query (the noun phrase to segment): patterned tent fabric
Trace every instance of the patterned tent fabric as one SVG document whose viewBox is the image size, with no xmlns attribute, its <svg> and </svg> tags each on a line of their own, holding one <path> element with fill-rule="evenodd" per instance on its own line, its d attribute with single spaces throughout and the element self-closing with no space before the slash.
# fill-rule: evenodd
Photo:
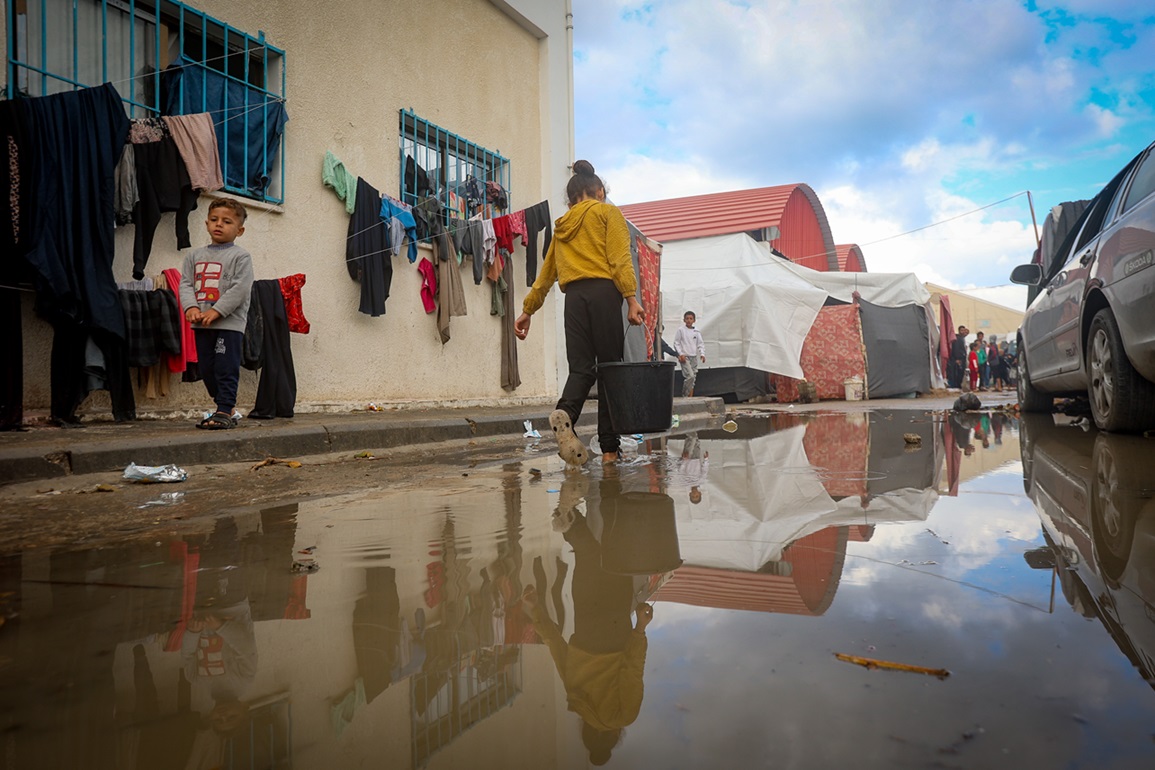
<svg viewBox="0 0 1155 770">
<path fill-rule="evenodd" d="M 646 311 L 647 322 L 644 326 L 648 350 L 651 358 L 654 354 L 657 331 L 656 325 L 660 323 L 661 315 L 659 308 L 660 288 L 659 284 L 660 268 L 660 251 L 650 246 L 648 239 L 638 238 L 637 242 L 639 259 L 641 302 Z"/>
<path fill-rule="evenodd" d="M 822 307 L 803 344 L 800 361 L 806 380 L 816 384 L 818 399 L 842 399 L 845 395 L 844 380 L 857 376 L 866 381 L 866 361 L 858 305 L 851 304 Z M 799 397 L 799 380 L 775 374 L 771 376 L 776 386 L 778 402 L 796 402 Z"/>
</svg>

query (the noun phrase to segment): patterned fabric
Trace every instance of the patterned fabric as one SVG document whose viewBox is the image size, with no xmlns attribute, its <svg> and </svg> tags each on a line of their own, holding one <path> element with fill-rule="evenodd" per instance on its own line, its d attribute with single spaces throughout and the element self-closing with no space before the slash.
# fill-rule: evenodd
<svg viewBox="0 0 1155 770">
<path fill-rule="evenodd" d="M 307 280 L 305 274 L 299 273 L 278 279 L 283 296 L 290 332 L 308 334 L 310 330 L 310 325 L 303 313 L 303 307 L 301 297 L 301 289 Z"/>
<path fill-rule="evenodd" d="M 816 417 L 807 422 L 803 444 L 809 463 L 819 469 L 819 476 L 827 493 L 836 499 L 867 494 L 867 480 L 870 428 L 869 420 L 862 414 L 847 414 Z"/>
<path fill-rule="evenodd" d="M 130 121 L 129 141 L 133 144 L 147 144 L 161 141 L 166 138 L 171 136 L 167 123 L 161 118 L 137 118 Z"/>
<path fill-rule="evenodd" d="M 858 305 L 824 306 L 820 311 L 803 344 L 800 362 L 806 380 L 816 385 L 818 399 L 843 399 L 845 395 L 844 380 L 857 376 L 866 379 L 866 363 Z M 773 373 L 772 379 L 776 386 L 778 402 L 795 402 L 799 397 L 798 380 Z"/>
<path fill-rule="evenodd" d="M 521 238 L 523 245 L 528 243 L 528 231 L 526 221 L 526 214 L 525 210 L 520 210 L 509 215 L 513 235 Z"/>
<path fill-rule="evenodd" d="M 638 238 L 637 243 L 638 249 L 641 302 L 646 311 L 647 322 L 644 327 L 648 352 L 652 355 L 655 348 L 655 340 L 658 334 L 657 326 L 660 322 L 661 315 L 659 311 L 660 291 L 660 252 L 651 248 L 644 238 Z"/>
<path fill-rule="evenodd" d="M 178 357 L 181 353 L 181 329 L 176 297 L 169 289 L 157 291 L 119 290 L 119 295 L 124 314 L 128 366 L 136 367 L 151 367 L 160 362 L 162 353 L 168 353 Z"/>
</svg>

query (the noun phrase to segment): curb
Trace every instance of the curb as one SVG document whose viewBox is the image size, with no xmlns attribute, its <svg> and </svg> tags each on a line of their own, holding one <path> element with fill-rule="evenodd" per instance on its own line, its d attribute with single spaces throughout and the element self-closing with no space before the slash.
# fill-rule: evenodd
<svg viewBox="0 0 1155 770">
<path fill-rule="evenodd" d="M 290 457 L 394 448 L 436 442 L 500 436 L 521 437 L 526 418 L 541 426 L 551 409 L 538 407 L 519 414 L 485 415 L 483 410 L 461 409 L 461 417 L 410 417 L 326 419 L 317 424 L 296 425 L 284 419 L 270 422 L 246 421 L 242 428 L 229 431 L 174 430 L 171 434 L 95 440 L 75 433 L 77 440 L 58 440 L 31 446 L 0 448 L 0 484 L 31 481 L 74 475 L 123 470 L 132 461 L 155 466 L 173 464 L 182 466 L 257 461 L 270 457 Z M 707 421 L 726 412 L 721 398 L 699 398 L 690 403 L 674 404 L 682 424 Z M 578 432 L 591 435 L 596 431 L 592 420 Z M 582 413 L 596 411 L 592 403 Z M 677 406 L 693 407 L 683 412 Z"/>
</svg>

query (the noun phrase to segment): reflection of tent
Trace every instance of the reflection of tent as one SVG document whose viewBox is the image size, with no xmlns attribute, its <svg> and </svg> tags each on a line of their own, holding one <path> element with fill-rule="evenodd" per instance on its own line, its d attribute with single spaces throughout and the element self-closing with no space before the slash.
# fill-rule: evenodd
<svg viewBox="0 0 1155 770">
<path fill-rule="evenodd" d="M 746 609 L 815 613 L 827 607 L 839 579 L 848 532 L 860 533 L 879 522 L 924 520 L 935 501 L 936 445 L 928 422 L 927 446 L 918 453 L 880 452 L 880 470 L 868 470 L 874 459 L 866 457 L 867 441 L 856 443 L 860 457 L 840 459 L 841 467 L 863 469 L 858 481 L 861 493 L 835 500 L 824 472 L 813 467 L 804 447 L 810 425 L 831 428 L 847 416 L 815 417 L 813 421 L 747 440 L 702 440 L 702 447 L 709 453 L 710 465 L 701 503 L 693 506 L 687 498 L 675 497 L 680 552 L 685 564 L 657 594 L 656 599 L 728 607 L 741 596 Z M 893 422 L 881 420 L 878 444 L 887 445 Z M 850 484 L 849 472 L 838 483 Z"/>
<path fill-rule="evenodd" d="M 698 372 L 697 395 L 734 395 L 740 401 L 765 392 L 767 372 L 797 379 L 810 376 L 800 361 L 805 341 L 824 305 L 857 304 L 860 331 L 854 327 L 854 311 L 827 312 L 819 325 L 825 346 L 835 337 L 841 346 L 865 350 L 865 371 L 851 354 L 840 357 L 836 377 L 839 384 L 846 374 L 869 375 L 868 390 L 873 398 L 928 390 L 937 382 L 931 352 L 937 345 L 937 330 L 927 317 L 928 292 L 913 274 L 832 273 L 811 270 L 773 255 L 767 246 L 742 233 L 665 244 L 662 256 L 662 291 L 663 321 L 668 328 L 676 328 L 685 310 L 695 310 L 706 345 L 707 367 Z M 821 367 L 828 359 L 815 355 L 810 367 Z"/>
</svg>

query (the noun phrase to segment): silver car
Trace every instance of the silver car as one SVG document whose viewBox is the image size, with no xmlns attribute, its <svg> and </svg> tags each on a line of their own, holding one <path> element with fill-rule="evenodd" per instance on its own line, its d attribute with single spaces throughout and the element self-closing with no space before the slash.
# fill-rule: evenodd
<svg viewBox="0 0 1155 770">
<path fill-rule="evenodd" d="M 1155 428 L 1155 143 L 1137 156 L 1094 198 L 1061 246 L 1049 271 L 1039 264 L 1021 265 L 1012 272 L 1011 281 L 1041 288 L 1027 309 L 1018 337 L 1018 395 L 1023 411 L 1050 411 L 1055 396 L 1088 395 L 1095 422 L 1102 431 L 1135 432 Z"/>
</svg>

